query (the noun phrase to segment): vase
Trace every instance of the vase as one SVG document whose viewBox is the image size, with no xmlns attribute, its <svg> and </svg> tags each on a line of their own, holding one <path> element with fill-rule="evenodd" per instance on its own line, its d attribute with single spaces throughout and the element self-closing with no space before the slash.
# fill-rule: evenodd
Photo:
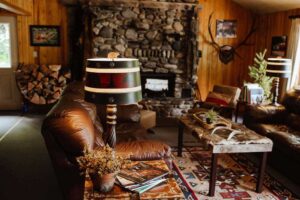
<svg viewBox="0 0 300 200">
<path fill-rule="evenodd" d="M 116 173 L 108 173 L 110 174 L 105 174 L 101 176 L 98 174 L 90 174 L 91 179 L 93 184 L 93 188 L 98 191 L 105 193 L 111 191 L 114 186 L 115 181 L 116 177 Z"/>
</svg>

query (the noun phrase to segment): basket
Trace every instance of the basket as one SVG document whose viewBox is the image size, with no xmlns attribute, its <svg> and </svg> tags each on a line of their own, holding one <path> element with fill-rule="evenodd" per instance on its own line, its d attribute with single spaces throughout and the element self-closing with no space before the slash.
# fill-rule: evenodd
<svg viewBox="0 0 300 200">
<path fill-rule="evenodd" d="M 205 112 L 201 111 L 203 112 L 198 112 L 193 114 L 193 117 L 197 122 L 200 126 L 206 129 L 212 129 L 218 126 L 222 126 L 226 127 L 231 128 L 231 124 L 232 125 L 230 121 L 224 118 L 219 115 L 217 117 L 216 121 L 211 123 L 207 123 L 205 118 L 206 112 Z"/>
</svg>

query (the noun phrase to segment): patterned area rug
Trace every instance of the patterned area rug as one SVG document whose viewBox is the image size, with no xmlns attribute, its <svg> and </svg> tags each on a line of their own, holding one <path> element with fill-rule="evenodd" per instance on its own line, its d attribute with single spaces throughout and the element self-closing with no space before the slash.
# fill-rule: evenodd
<svg viewBox="0 0 300 200">
<path fill-rule="evenodd" d="M 207 196 L 209 185 L 211 156 L 210 152 L 206 151 L 199 147 L 188 147 L 183 149 L 183 156 L 179 157 L 175 156 L 174 167 L 174 176 L 181 188 L 184 194 L 186 199 L 191 200 L 197 199 L 206 200 L 220 200 L 224 199 L 243 200 L 248 200 L 252 199 L 261 200 L 277 200 L 290 199 L 288 200 L 298 199 L 295 195 L 282 185 L 276 179 L 265 173 L 263 192 L 259 194 L 255 192 L 257 168 L 255 164 L 250 161 L 242 154 L 223 154 L 219 156 L 218 163 L 216 188 L 214 197 L 209 197 Z"/>
</svg>

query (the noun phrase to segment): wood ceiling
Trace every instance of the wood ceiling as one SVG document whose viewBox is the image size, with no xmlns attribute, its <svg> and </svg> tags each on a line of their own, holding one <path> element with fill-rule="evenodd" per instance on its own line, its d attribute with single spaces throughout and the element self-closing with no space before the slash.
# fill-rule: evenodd
<svg viewBox="0 0 300 200">
<path fill-rule="evenodd" d="M 251 10 L 256 13 L 261 14 L 276 12 L 281 11 L 289 10 L 293 9 L 300 8 L 300 0 L 232 0 L 235 2 L 246 8 Z"/>
</svg>

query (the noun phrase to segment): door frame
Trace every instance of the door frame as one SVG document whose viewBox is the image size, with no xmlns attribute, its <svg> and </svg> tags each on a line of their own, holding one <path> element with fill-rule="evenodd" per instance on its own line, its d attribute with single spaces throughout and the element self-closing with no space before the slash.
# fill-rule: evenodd
<svg viewBox="0 0 300 200">
<path fill-rule="evenodd" d="M 17 87 L 15 79 L 15 72 L 17 68 L 18 64 L 18 40 L 17 35 L 18 37 L 17 30 L 17 16 L 13 15 L 0 15 L 0 23 L 9 23 L 10 25 L 10 38 L 11 44 L 10 48 L 11 58 L 11 68 L 0 68 L 0 75 L 4 75 L 11 76 L 11 82 L 12 102 L 4 102 L 4 101 L 0 103 L 0 109 L 3 110 L 16 110 L 21 108 L 21 95 L 19 90 Z"/>
</svg>

